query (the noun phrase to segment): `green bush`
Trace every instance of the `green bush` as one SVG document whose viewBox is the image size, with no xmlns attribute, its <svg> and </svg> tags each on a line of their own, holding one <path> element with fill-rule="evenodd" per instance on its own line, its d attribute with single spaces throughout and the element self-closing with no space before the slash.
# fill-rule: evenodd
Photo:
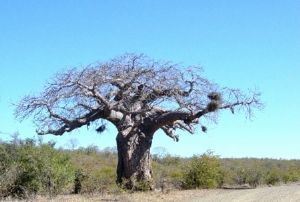
<svg viewBox="0 0 300 202">
<path fill-rule="evenodd" d="M 249 168 L 251 169 L 247 169 L 246 174 L 246 183 L 252 186 L 252 187 L 256 187 L 257 185 L 261 184 L 262 180 L 262 176 L 263 176 L 262 172 L 258 169 Z"/>
<path fill-rule="evenodd" d="M 266 184 L 270 185 L 274 185 L 280 182 L 281 178 L 281 174 L 279 170 L 280 169 L 274 168 L 273 168 L 269 171 L 268 171 L 265 177 L 265 180 Z"/>
<path fill-rule="evenodd" d="M 282 179 L 284 183 L 295 182 L 299 181 L 300 179 L 300 168 L 294 167 L 295 166 L 291 167 L 287 170 L 287 171 L 283 173 Z"/>
<path fill-rule="evenodd" d="M 59 151 L 48 145 L 42 145 L 39 149 L 39 154 L 37 154 L 43 158 L 39 158 L 41 167 L 40 171 L 43 176 L 42 181 L 44 190 L 50 194 L 56 194 L 60 193 L 69 192 L 73 187 L 73 183 L 75 175 L 74 167 L 71 163 L 69 155 L 64 154 L 64 153 Z"/>
<path fill-rule="evenodd" d="M 250 186 L 255 187 L 263 182 L 263 174 L 261 169 L 257 167 L 238 167 L 240 168 L 236 168 L 233 172 L 234 172 L 234 174 L 230 176 L 233 177 L 233 184 L 239 184 L 237 185 L 247 184 L 252 185 Z"/>
<path fill-rule="evenodd" d="M 28 139 L 24 141 L 21 141 L 19 145 L 2 145 L 0 151 L 1 164 L 0 165 L 0 188 L 0 197 L 11 196 L 25 198 L 37 194 L 46 194 L 53 195 L 64 192 L 72 188 L 74 174 L 73 168 L 69 159 L 68 155 L 53 148 L 53 145 L 43 144 L 36 147 L 34 140 Z"/>
<path fill-rule="evenodd" d="M 109 167 L 105 166 L 103 167 L 96 169 L 98 170 L 86 171 L 81 171 L 85 174 L 81 181 L 81 193 L 93 193 L 100 192 L 100 193 L 113 191 L 117 188 L 115 183 L 116 175 L 115 168 L 113 167 Z"/>
<path fill-rule="evenodd" d="M 223 182 L 223 172 L 221 168 L 220 162 L 218 157 L 214 155 L 213 154 L 212 152 L 208 152 L 198 157 L 197 156 L 192 159 L 188 168 L 183 177 L 184 178 L 184 182 L 183 184 L 184 188 L 215 188 L 220 186 Z"/>
<path fill-rule="evenodd" d="M 156 189 L 161 189 L 163 185 L 163 184 L 168 186 L 168 188 L 173 189 L 181 189 L 182 187 L 184 172 L 184 168 L 185 168 L 188 161 L 189 160 L 178 157 L 173 157 L 169 155 L 165 155 L 164 157 L 156 158 L 152 163 L 153 172 L 153 176 L 155 184 Z"/>
<path fill-rule="evenodd" d="M 1 144 L 3 145 L 0 145 L 0 175 L 6 172 L 7 172 L 7 167 L 8 169 L 11 160 L 10 157 L 9 153 L 8 153 L 6 148 L 5 145 Z"/>
</svg>

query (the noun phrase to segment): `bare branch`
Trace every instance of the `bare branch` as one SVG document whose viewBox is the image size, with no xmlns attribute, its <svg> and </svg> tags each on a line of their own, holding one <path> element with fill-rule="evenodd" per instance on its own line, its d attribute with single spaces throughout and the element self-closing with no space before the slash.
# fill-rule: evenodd
<svg viewBox="0 0 300 202">
<path fill-rule="evenodd" d="M 177 134 L 176 136 L 174 129 L 170 128 L 166 126 L 163 126 L 162 129 L 165 133 L 165 134 L 171 138 L 176 142 L 180 141 L 179 140 L 179 138 Z"/>
<path fill-rule="evenodd" d="M 31 116 L 38 127 L 39 134 L 49 134 L 60 135 L 100 119 L 108 120 L 117 126 L 120 131 L 129 129 L 125 125 L 130 122 L 130 130 L 137 130 L 141 125 L 155 130 L 161 128 L 171 135 L 177 128 L 193 133 L 199 118 L 208 118 L 217 111 L 227 109 L 234 111 L 244 110 L 248 116 L 252 116 L 252 110 L 261 106 L 258 92 L 253 92 L 249 95 L 241 93 L 238 89 L 220 88 L 215 84 L 202 77 L 202 69 L 196 66 L 186 67 L 169 62 L 154 61 L 141 54 L 126 54 L 107 62 L 88 66 L 82 69 L 74 68 L 56 75 L 47 85 L 44 91 L 39 96 L 25 96 L 18 105 L 15 113 L 17 118 L 24 119 Z"/>
</svg>

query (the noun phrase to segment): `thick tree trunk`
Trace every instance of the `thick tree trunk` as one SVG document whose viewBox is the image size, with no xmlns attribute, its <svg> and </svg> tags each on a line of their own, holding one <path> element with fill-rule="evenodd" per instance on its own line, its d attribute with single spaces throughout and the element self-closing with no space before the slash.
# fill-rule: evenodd
<svg viewBox="0 0 300 202">
<path fill-rule="evenodd" d="M 124 138 L 124 133 L 120 132 L 117 136 L 118 161 L 117 172 L 117 183 L 127 189 L 136 190 L 153 190 L 153 184 L 151 164 L 151 160 L 150 149 L 152 142 L 153 132 L 148 131 L 144 131 L 136 130 L 140 132 L 129 132 L 131 133 Z"/>
</svg>

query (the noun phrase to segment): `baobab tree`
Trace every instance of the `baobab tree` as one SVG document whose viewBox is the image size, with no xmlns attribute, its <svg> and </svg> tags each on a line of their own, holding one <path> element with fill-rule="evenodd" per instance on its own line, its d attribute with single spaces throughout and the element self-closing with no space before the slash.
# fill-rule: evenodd
<svg viewBox="0 0 300 202">
<path fill-rule="evenodd" d="M 222 88 L 206 79 L 202 75 L 201 67 L 193 66 L 187 67 L 169 62 L 155 61 L 141 54 L 126 54 L 112 60 L 78 69 L 74 68 L 55 75 L 46 86 L 43 92 L 37 96 L 26 96 L 18 104 L 16 110 L 16 117 L 22 119 L 32 116 L 37 128 L 37 133 L 41 135 L 50 134 L 59 136 L 84 126 L 88 127 L 92 124 L 96 124 L 98 133 L 106 129 L 103 120 L 110 122 L 117 128 L 118 132 L 116 137 L 118 154 L 117 177 L 117 183 L 134 190 L 139 188 L 141 184 L 148 189 L 153 189 L 150 149 L 155 132 L 160 129 L 168 136 L 178 142 L 176 131 L 186 131 L 191 134 L 195 132 L 195 126 L 205 132 L 207 128 L 203 125 L 203 120 L 215 117 L 217 111 L 229 109 L 233 113 L 240 110 L 245 110 L 247 115 L 251 115 L 253 108 L 260 107 L 259 93 L 255 92 L 244 94 L 236 89 Z"/>
</svg>

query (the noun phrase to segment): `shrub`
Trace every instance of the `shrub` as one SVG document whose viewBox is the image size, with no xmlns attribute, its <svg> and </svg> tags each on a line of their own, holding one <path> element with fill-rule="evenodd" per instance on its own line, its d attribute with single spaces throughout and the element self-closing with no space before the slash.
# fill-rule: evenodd
<svg viewBox="0 0 300 202">
<path fill-rule="evenodd" d="M 50 195 L 61 193 L 69 189 L 72 185 L 74 175 L 72 166 L 68 156 L 62 152 L 55 150 L 51 145 L 45 144 L 39 146 L 35 146 L 35 142 L 28 140 L 20 142 L 20 145 L 2 145 L 0 152 L 1 163 L 0 174 L 0 196 L 3 197 L 11 196 L 25 198 L 37 194 L 37 193 L 44 194 L 48 193 Z"/>
<path fill-rule="evenodd" d="M 81 171 L 85 174 L 81 181 L 81 193 L 89 193 L 102 192 L 100 193 L 113 191 L 116 187 L 115 178 L 116 180 L 116 175 L 115 168 L 113 167 L 102 167 L 98 169 L 90 171 Z"/>
<path fill-rule="evenodd" d="M 266 184 L 270 185 L 274 185 L 278 183 L 278 181 L 279 183 L 281 179 L 281 175 L 279 169 L 275 168 L 272 168 L 271 170 L 267 172 L 265 179 Z"/>
<path fill-rule="evenodd" d="M 192 159 L 188 168 L 183 177 L 184 178 L 184 182 L 183 184 L 184 188 L 214 188 L 218 187 L 222 184 L 223 180 L 223 172 L 221 168 L 219 158 L 216 156 L 211 152 L 208 152 L 198 157 L 197 156 Z"/>
<path fill-rule="evenodd" d="M 263 179 L 263 174 L 260 168 L 256 167 L 240 167 L 236 169 L 235 169 L 233 177 L 234 177 L 234 184 L 242 185 L 243 184 L 248 184 L 252 186 L 253 187 L 255 187 L 261 183 Z"/>
<path fill-rule="evenodd" d="M 0 175 L 6 172 L 11 160 L 9 155 L 6 149 L 5 145 L 0 145 Z"/>
<path fill-rule="evenodd" d="M 250 168 L 251 169 L 247 169 L 246 174 L 246 183 L 247 183 L 253 187 L 257 187 L 257 185 L 261 184 L 262 180 L 262 176 L 263 176 L 262 172 L 258 169 Z"/>
<path fill-rule="evenodd" d="M 285 183 L 292 182 L 296 182 L 300 180 L 300 169 L 298 169 L 295 167 L 291 167 L 285 172 L 284 173 L 282 177 L 283 182 Z"/>
<path fill-rule="evenodd" d="M 39 159 L 41 167 L 40 171 L 43 176 L 41 180 L 43 184 L 43 190 L 50 194 L 56 194 L 60 193 L 69 192 L 72 188 L 75 174 L 73 173 L 75 172 L 69 156 L 55 149 L 48 145 L 42 145 L 39 149 L 39 155 L 43 159 Z"/>
<path fill-rule="evenodd" d="M 75 172 L 74 184 L 74 188 L 73 193 L 75 194 L 79 194 L 81 192 L 82 186 L 82 181 L 84 180 L 85 176 L 82 170 L 83 169 L 77 169 Z"/>
</svg>

